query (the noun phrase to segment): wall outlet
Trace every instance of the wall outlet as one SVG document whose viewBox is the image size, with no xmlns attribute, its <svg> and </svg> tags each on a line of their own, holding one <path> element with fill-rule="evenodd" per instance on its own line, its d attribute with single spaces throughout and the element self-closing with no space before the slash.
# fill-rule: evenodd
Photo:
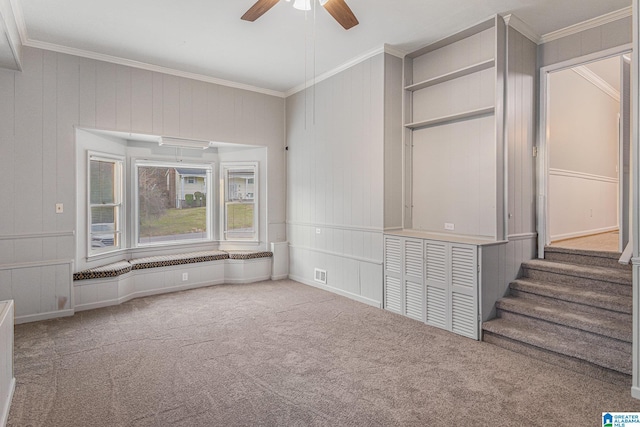
<svg viewBox="0 0 640 427">
<path fill-rule="evenodd" d="M 321 229 L 320 228 L 316 228 L 316 234 L 321 234 Z"/>
<path fill-rule="evenodd" d="M 444 225 L 444 229 L 447 230 L 451 230 L 451 231 L 455 229 L 454 223 L 445 223 Z"/>
<path fill-rule="evenodd" d="M 59 214 L 63 213 L 64 210 L 63 203 L 56 203 L 55 207 L 55 211 L 58 215 Z"/>
<path fill-rule="evenodd" d="M 186 273 L 182 273 L 182 281 L 187 281 L 188 279 L 188 273 L 184 272 Z"/>
</svg>

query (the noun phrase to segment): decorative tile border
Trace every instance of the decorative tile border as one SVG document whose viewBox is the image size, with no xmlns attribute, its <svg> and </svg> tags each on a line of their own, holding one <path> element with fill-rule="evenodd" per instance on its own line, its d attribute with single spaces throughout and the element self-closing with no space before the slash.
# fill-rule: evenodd
<svg viewBox="0 0 640 427">
<path fill-rule="evenodd" d="M 251 259 L 265 258 L 269 258 L 273 257 L 273 253 L 269 251 L 254 252 L 248 251 L 234 251 L 228 253 L 230 259 L 246 260 Z"/>
<path fill-rule="evenodd" d="M 82 280 L 116 277 L 122 274 L 128 273 L 133 269 L 130 263 L 126 261 L 120 261 L 118 262 L 78 272 L 73 274 L 73 281 Z"/>
<path fill-rule="evenodd" d="M 156 256 L 134 259 L 130 261 L 133 270 L 170 266 L 211 261 L 225 259 L 229 259 L 229 254 L 222 251 L 201 251 L 176 255 Z"/>
<path fill-rule="evenodd" d="M 79 272 L 73 274 L 73 281 L 116 277 L 134 270 L 171 266 L 228 259 L 244 260 L 273 257 L 273 253 L 269 251 L 261 251 L 257 252 L 247 251 L 235 251 L 229 252 L 228 251 L 203 251 L 172 255 L 155 256 L 139 258 L 128 261 L 121 261 L 90 269 Z"/>
</svg>

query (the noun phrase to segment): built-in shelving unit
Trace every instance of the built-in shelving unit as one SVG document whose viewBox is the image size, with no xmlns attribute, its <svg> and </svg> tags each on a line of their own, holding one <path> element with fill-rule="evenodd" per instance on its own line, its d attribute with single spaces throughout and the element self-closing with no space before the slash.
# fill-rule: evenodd
<svg viewBox="0 0 640 427">
<path fill-rule="evenodd" d="M 504 146 L 506 42 L 506 25 L 502 16 L 495 16 L 467 29 L 408 54 L 404 61 L 404 105 L 403 112 L 405 159 L 404 193 L 405 203 L 404 228 L 433 233 L 447 233 L 497 241 L 504 240 Z M 447 228 L 444 224 L 454 224 L 454 230 Z"/>
<path fill-rule="evenodd" d="M 492 58 L 466 67 L 435 77 L 407 86 L 405 86 L 405 90 L 410 91 L 415 91 L 452 80 L 490 68 L 494 67 L 496 61 Z"/>
<path fill-rule="evenodd" d="M 491 107 L 477 109 L 435 118 L 412 123 L 405 124 L 405 127 L 413 130 L 416 129 L 431 127 L 468 119 L 478 118 L 494 114 L 495 109 L 492 105 Z"/>
<path fill-rule="evenodd" d="M 503 296 L 509 281 L 515 279 L 521 261 L 531 259 L 535 237 L 509 240 L 507 218 L 522 214 L 531 203 L 516 204 L 507 216 L 508 194 L 516 193 L 516 183 L 522 183 L 533 166 L 525 160 L 533 140 L 531 131 L 535 111 L 534 86 L 536 45 L 508 26 L 502 16 L 497 16 L 410 53 L 404 58 L 403 124 L 404 130 L 403 229 L 385 232 L 384 308 L 473 339 L 480 339 L 481 323 L 495 316 L 495 301 Z M 512 92 L 511 104 L 507 106 L 507 80 L 516 86 Z M 508 69 L 507 55 L 513 55 Z"/>
</svg>

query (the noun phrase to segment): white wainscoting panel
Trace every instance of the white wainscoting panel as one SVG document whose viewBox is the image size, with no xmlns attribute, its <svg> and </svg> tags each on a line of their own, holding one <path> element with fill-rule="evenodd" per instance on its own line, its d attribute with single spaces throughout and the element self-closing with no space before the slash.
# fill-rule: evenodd
<svg viewBox="0 0 640 427">
<path fill-rule="evenodd" d="M 20 323 L 41 320 L 73 314 L 74 300 L 72 285 L 73 260 L 50 260 L 39 262 L 8 264 L 0 265 L 0 296 L 4 299 L 13 299 L 15 306 L 15 322 Z"/>
</svg>

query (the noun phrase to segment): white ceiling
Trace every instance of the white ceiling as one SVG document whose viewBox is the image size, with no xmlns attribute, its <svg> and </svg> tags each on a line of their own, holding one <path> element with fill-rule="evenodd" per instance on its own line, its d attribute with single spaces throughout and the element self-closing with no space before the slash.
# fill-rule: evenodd
<svg viewBox="0 0 640 427">
<path fill-rule="evenodd" d="M 44 47 L 46 42 L 52 48 L 64 47 L 131 60 L 231 81 L 280 92 L 285 92 L 311 78 L 335 68 L 365 53 L 387 44 L 402 51 L 410 51 L 481 21 L 496 13 L 516 15 L 538 35 L 543 35 L 598 16 L 630 6 L 631 0 L 455 0 L 346 0 L 361 24 L 346 32 L 322 7 L 317 8 L 314 37 L 312 15 L 293 9 L 292 3 L 281 1 L 253 24 L 239 19 L 256 0 L 11 0 L 27 45 Z"/>
</svg>

